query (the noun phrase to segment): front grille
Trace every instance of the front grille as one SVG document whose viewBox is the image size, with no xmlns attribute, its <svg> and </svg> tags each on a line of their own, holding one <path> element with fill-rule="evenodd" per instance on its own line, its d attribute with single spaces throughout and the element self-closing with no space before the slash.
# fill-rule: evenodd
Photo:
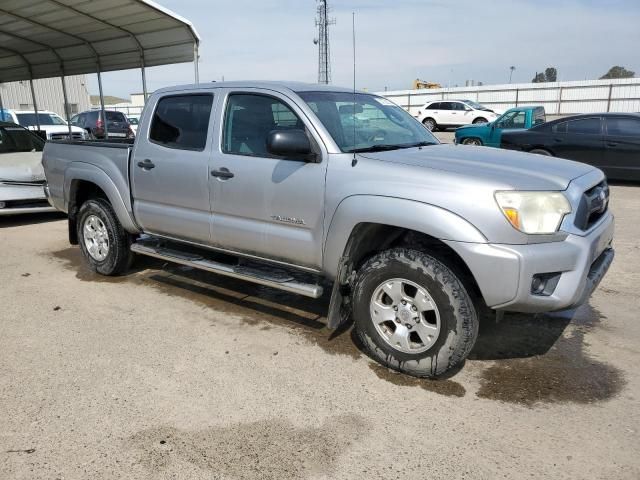
<svg viewBox="0 0 640 480">
<path fill-rule="evenodd" d="M 605 180 L 597 185 L 584 192 L 580 200 L 575 217 L 575 226 L 579 229 L 584 231 L 589 229 L 599 221 L 607 212 L 609 204 L 609 188 Z"/>
<path fill-rule="evenodd" d="M 69 134 L 67 133 L 58 133 L 54 134 L 51 134 L 50 139 L 53 140 L 68 140 L 69 138 Z M 84 138 L 83 137 L 82 133 L 76 132 L 75 132 L 71 134 L 71 139 L 74 140 L 81 140 Z"/>
</svg>

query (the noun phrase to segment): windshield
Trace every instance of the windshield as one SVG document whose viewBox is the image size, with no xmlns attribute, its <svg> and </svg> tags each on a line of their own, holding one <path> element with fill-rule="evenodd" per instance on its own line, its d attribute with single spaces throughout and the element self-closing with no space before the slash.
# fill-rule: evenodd
<svg viewBox="0 0 640 480">
<path fill-rule="evenodd" d="M 66 125 L 66 122 L 62 118 L 55 114 L 51 113 L 38 113 L 38 119 L 40 125 Z M 18 123 L 23 126 L 35 126 L 39 123 L 36 121 L 36 117 L 35 113 L 18 113 L 16 114 L 18 121 Z"/>
<path fill-rule="evenodd" d="M 464 100 L 463 102 L 468 105 L 477 110 L 490 111 L 487 107 L 478 103 L 468 100 Z"/>
<path fill-rule="evenodd" d="M 438 144 L 438 140 L 416 120 L 399 106 L 384 98 L 368 94 L 343 92 L 300 92 L 299 96 L 308 104 L 328 131 L 342 152 L 358 152 L 382 150 L 388 150 L 418 146 Z"/>
<path fill-rule="evenodd" d="M 26 130 L 23 128 L 17 126 L 15 127 L 0 127 L 0 153 L 27 152 L 38 151 L 42 151 L 44 147 L 44 141 L 39 137 Z"/>
</svg>

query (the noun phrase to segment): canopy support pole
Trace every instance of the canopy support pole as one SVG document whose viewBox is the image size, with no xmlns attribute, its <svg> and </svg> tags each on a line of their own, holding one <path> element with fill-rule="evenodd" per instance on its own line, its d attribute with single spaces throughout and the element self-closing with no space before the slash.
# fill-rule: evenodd
<svg viewBox="0 0 640 480">
<path fill-rule="evenodd" d="M 4 121 L 4 108 L 2 96 L 2 90 L 1 92 L 2 87 L 2 83 L 0 83 L 0 121 Z"/>
<path fill-rule="evenodd" d="M 32 78 L 29 79 L 29 80 L 32 99 L 34 107 L 36 123 L 38 133 L 40 130 L 40 126 L 38 110 L 37 105 L 37 101 L 36 97 Z"/>
<path fill-rule="evenodd" d="M 61 77 L 63 95 L 64 105 L 65 119 L 67 122 L 69 136 L 68 140 L 72 140 L 72 129 L 70 121 L 70 116 L 68 99 L 66 85 L 65 81 L 65 77 L 63 74 Z"/>
<path fill-rule="evenodd" d="M 198 45 L 197 41 L 195 42 L 194 43 L 194 70 L 195 84 L 199 84 L 199 58 Z"/>
<path fill-rule="evenodd" d="M 108 131 L 106 115 L 104 105 L 104 100 L 102 83 L 101 74 L 100 68 L 98 66 L 97 73 L 98 84 L 99 90 L 100 104 L 101 110 L 100 108 L 104 129 L 105 135 L 105 139 L 108 139 Z"/>
<path fill-rule="evenodd" d="M 141 58 L 141 71 L 142 81 L 143 93 L 144 103 L 146 104 L 147 99 L 148 95 L 146 77 L 146 69 L 144 57 L 143 55 Z"/>
</svg>

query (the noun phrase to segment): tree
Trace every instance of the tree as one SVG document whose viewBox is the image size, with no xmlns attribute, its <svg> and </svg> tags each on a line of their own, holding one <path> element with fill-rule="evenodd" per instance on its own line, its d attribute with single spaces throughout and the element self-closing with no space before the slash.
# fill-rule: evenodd
<svg viewBox="0 0 640 480">
<path fill-rule="evenodd" d="M 620 66 L 612 66 L 606 74 L 600 77 L 600 79 L 609 79 L 628 78 L 632 78 L 635 76 L 635 72 L 628 70 L 624 67 Z"/>
<path fill-rule="evenodd" d="M 549 82 L 556 82 L 557 80 L 557 71 L 555 67 L 549 67 L 545 69 L 545 73 L 546 81 Z"/>
<path fill-rule="evenodd" d="M 546 78 L 545 74 L 541 72 L 542 73 L 536 73 L 535 77 L 532 79 L 532 83 L 542 83 L 546 82 Z"/>
<path fill-rule="evenodd" d="M 555 82 L 557 81 L 557 69 L 554 67 L 547 67 L 544 72 L 536 73 L 535 77 L 532 79 L 532 83 L 536 83 Z"/>
</svg>

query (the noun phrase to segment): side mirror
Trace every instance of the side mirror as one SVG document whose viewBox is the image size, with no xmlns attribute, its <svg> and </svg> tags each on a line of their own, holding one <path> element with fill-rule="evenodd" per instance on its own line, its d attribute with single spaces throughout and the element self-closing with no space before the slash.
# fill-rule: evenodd
<svg viewBox="0 0 640 480">
<path fill-rule="evenodd" d="M 296 129 L 290 130 L 274 130 L 269 133 L 267 137 L 267 150 L 270 154 L 285 157 L 304 157 L 313 155 L 311 144 L 307 135 L 303 130 Z"/>
</svg>

